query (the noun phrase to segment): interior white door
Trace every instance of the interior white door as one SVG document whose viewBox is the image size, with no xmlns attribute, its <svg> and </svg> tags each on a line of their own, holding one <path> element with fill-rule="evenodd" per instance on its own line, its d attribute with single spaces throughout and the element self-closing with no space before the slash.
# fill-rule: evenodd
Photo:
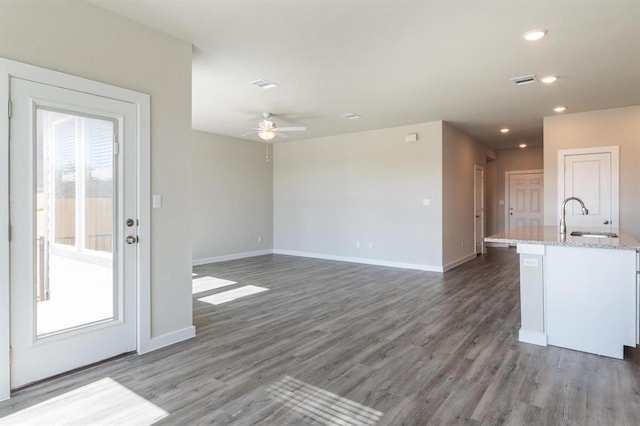
<svg viewBox="0 0 640 426">
<path fill-rule="evenodd" d="M 134 104 L 12 77 L 10 84 L 12 111 L 10 130 L 10 214 L 12 233 L 10 246 L 11 262 L 11 387 L 14 388 L 136 349 L 136 280 L 137 257 L 136 242 L 136 109 Z M 124 235 L 130 235 L 129 245 L 125 243 Z"/>
<path fill-rule="evenodd" d="M 609 151 L 600 153 L 568 155 L 564 156 L 564 194 L 560 194 L 562 200 L 573 196 L 582 199 L 589 211 L 589 215 L 583 215 L 580 204 L 571 200 L 566 206 L 566 220 L 569 227 L 607 227 L 613 225 L 618 220 L 613 218 L 612 179 L 612 155 Z"/>
<path fill-rule="evenodd" d="M 509 230 L 513 230 L 520 227 L 531 226 L 541 226 L 543 223 L 543 173 L 524 173 L 522 174 L 509 174 L 509 187 L 508 222 Z"/>
<path fill-rule="evenodd" d="M 482 254 L 484 250 L 484 174 L 484 170 L 481 166 L 475 165 L 474 168 L 474 204 L 475 226 L 475 249 L 476 254 Z"/>
</svg>

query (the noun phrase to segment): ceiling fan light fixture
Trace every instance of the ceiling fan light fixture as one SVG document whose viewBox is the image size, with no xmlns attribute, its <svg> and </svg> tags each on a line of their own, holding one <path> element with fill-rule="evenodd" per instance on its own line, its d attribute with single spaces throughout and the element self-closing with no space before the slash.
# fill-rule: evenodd
<svg viewBox="0 0 640 426">
<path fill-rule="evenodd" d="M 269 141 L 273 139 L 276 135 L 275 131 L 272 129 L 266 129 L 258 132 L 258 134 L 259 138 L 265 141 Z"/>
<path fill-rule="evenodd" d="M 562 113 L 562 112 L 566 111 L 567 108 L 564 106 L 558 106 L 554 108 L 554 111 L 558 113 Z"/>
</svg>

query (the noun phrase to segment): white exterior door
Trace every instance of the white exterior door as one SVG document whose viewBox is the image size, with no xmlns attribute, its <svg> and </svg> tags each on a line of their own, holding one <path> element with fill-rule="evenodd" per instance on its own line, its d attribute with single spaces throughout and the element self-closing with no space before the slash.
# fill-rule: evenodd
<svg viewBox="0 0 640 426">
<path fill-rule="evenodd" d="M 10 217 L 12 230 L 10 247 L 11 387 L 14 388 L 136 349 L 137 183 L 136 170 L 137 110 L 134 104 L 12 77 L 10 81 L 12 112 L 10 127 Z"/>
<path fill-rule="evenodd" d="M 569 152 L 562 156 L 563 174 L 564 179 L 560 186 L 559 197 L 559 207 L 566 198 L 574 196 L 582 199 L 589 211 L 589 215 L 583 215 L 580 204 L 571 200 L 566 206 L 566 220 L 569 227 L 603 227 L 618 226 L 618 211 L 617 196 L 613 196 L 617 191 L 617 161 L 614 160 L 615 153 L 610 151 L 592 152 L 588 151 L 584 153 L 576 152 Z"/>
<path fill-rule="evenodd" d="M 482 166 L 476 165 L 474 167 L 474 204 L 475 226 L 475 249 L 476 254 L 482 254 L 484 251 L 484 205 L 484 170 Z"/>
<path fill-rule="evenodd" d="M 508 192 L 509 196 L 507 208 L 508 208 L 508 217 L 506 222 L 508 225 L 508 230 L 513 230 L 517 228 L 528 226 L 541 226 L 543 223 L 543 173 L 508 173 Z"/>
</svg>

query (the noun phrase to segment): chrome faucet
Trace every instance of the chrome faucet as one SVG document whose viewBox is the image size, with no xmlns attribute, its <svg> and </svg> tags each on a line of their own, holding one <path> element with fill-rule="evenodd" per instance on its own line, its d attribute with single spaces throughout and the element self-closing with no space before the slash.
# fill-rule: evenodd
<svg viewBox="0 0 640 426">
<path fill-rule="evenodd" d="M 563 201 L 561 209 L 560 231 L 560 235 L 566 235 L 566 206 L 567 202 L 573 200 L 578 201 L 581 205 L 583 215 L 589 215 L 589 210 L 585 206 L 584 202 L 580 199 L 576 197 L 568 197 Z"/>
</svg>

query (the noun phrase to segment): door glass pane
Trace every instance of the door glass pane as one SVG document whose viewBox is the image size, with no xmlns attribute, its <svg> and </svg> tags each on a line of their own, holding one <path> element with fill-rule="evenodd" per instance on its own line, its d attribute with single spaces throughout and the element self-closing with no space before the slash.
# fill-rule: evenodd
<svg viewBox="0 0 640 426">
<path fill-rule="evenodd" d="M 87 142 L 85 152 L 85 207 L 84 216 L 85 224 L 84 228 L 85 248 L 108 253 L 112 252 L 113 200 L 113 122 L 93 119 L 85 119 L 85 135 Z"/>
<path fill-rule="evenodd" d="M 75 245 L 76 180 L 76 133 L 77 121 L 73 116 L 60 117 L 56 124 L 51 127 L 54 133 L 52 140 L 54 152 L 55 170 L 54 182 L 55 188 L 55 243 L 71 246 Z"/>
<path fill-rule="evenodd" d="M 113 121 L 66 112 L 38 108 L 37 113 L 36 161 L 37 165 L 36 188 L 36 308 L 37 337 L 114 319 L 114 269 L 113 265 L 114 193 L 113 142 L 116 129 Z"/>
</svg>

